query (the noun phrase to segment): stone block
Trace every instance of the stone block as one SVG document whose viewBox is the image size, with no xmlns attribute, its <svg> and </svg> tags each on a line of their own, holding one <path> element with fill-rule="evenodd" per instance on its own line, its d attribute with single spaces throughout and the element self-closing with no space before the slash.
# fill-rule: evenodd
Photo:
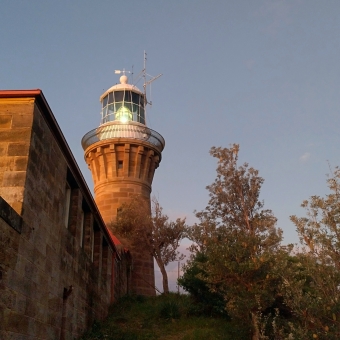
<svg viewBox="0 0 340 340">
<path fill-rule="evenodd" d="M 132 193 L 136 190 L 133 188 L 120 188 L 119 191 L 121 192 L 125 192 Z"/>
<path fill-rule="evenodd" d="M 9 289 L 5 289 L 2 293 L 0 300 L 0 303 L 4 305 L 8 308 L 10 309 L 14 309 L 16 305 L 16 303 L 17 293 L 13 290 Z"/>
<path fill-rule="evenodd" d="M 12 115 L 8 115 L 4 114 L 6 115 L 0 115 L 0 129 L 7 129 L 11 127 L 12 121 Z"/>
<path fill-rule="evenodd" d="M 126 192 L 116 192 L 118 193 L 113 193 L 113 196 L 116 197 L 120 198 L 124 198 L 128 197 L 128 193 Z"/>
<path fill-rule="evenodd" d="M 36 301 L 28 298 L 26 301 L 25 311 L 24 314 L 29 317 L 35 318 L 37 316 L 37 312 L 38 308 L 37 303 Z"/>
<path fill-rule="evenodd" d="M 7 274 L 7 281 L 10 288 L 19 293 L 20 293 L 19 288 L 20 280 L 22 276 L 22 274 L 19 275 L 16 271 L 12 269 L 8 269 Z"/>
<path fill-rule="evenodd" d="M 0 130 L 0 140 L 3 142 L 9 142 L 14 143 L 12 142 L 17 142 L 17 143 L 25 141 L 25 142 L 29 143 L 31 134 L 31 130 L 27 128 L 24 128 L 20 129 L 14 129 L 16 130 L 8 129 Z"/>
<path fill-rule="evenodd" d="M 24 275 L 27 262 L 28 262 L 25 257 L 19 254 L 18 254 L 17 258 L 17 262 L 15 267 L 15 271 L 16 271 L 21 274 L 19 275 Z"/>
<path fill-rule="evenodd" d="M 112 192 L 115 190 L 111 190 L 113 191 L 108 193 L 103 194 L 98 198 L 98 202 L 100 202 L 106 200 L 110 200 L 112 197 Z"/>
<path fill-rule="evenodd" d="M 4 174 L 3 182 L 3 186 L 6 187 L 23 187 L 25 184 L 26 176 L 26 172 L 24 171 L 6 171 Z"/>
<path fill-rule="evenodd" d="M 20 314 L 15 311 L 7 310 L 5 310 L 4 317 L 4 326 L 6 331 L 10 331 L 23 334 L 28 334 L 29 319 L 27 316 Z"/>
<path fill-rule="evenodd" d="M 57 328 L 56 326 L 61 323 L 58 321 L 58 322 L 51 324 L 51 326 L 47 328 L 47 332 L 45 336 L 45 338 L 50 339 L 60 339 L 60 328 Z"/>
<path fill-rule="evenodd" d="M 36 330 L 36 335 L 37 337 L 42 339 L 46 338 L 47 329 L 48 329 L 47 325 L 44 323 L 36 320 L 35 322 Z"/>
<path fill-rule="evenodd" d="M 16 302 L 15 310 L 20 314 L 25 314 L 26 307 L 26 303 L 27 297 L 24 295 L 18 292 L 17 291 Z"/>
<path fill-rule="evenodd" d="M 27 143 L 25 143 L 21 141 L 16 143 L 14 142 L 8 144 L 8 153 L 7 151 L 8 156 L 28 156 L 29 152 L 29 146 L 30 144 L 26 142 Z"/>
<path fill-rule="evenodd" d="M 12 128 L 21 128 L 30 127 L 32 126 L 33 116 L 31 115 L 13 115 L 12 124 Z"/>
<path fill-rule="evenodd" d="M 27 261 L 31 261 L 32 262 L 35 260 L 34 255 L 34 248 L 33 244 L 26 239 L 24 238 L 20 238 L 19 245 L 19 254 L 23 256 Z"/>
<path fill-rule="evenodd" d="M 26 171 L 27 168 L 28 158 L 27 156 L 18 156 L 14 158 L 14 171 Z"/>
<path fill-rule="evenodd" d="M 34 258 L 34 264 L 39 268 L 44 271 L 46 259 L 46 256 L 40 252 L 40 250 L 44 251 L 44 249 L 34 248 L 33 254 Z"/>
<path fill-rule="evenodd" d="M 51 311 L 57 312 L 60 311 L 61 307 L 61 298 L 51 294 L 50 292 L 49 297 L 47 302 L 48 304 L 48 309 Z"/>
<path fill-rule="evenodd" d="M 1 157 L 0 160 L 0 171 L 3 172 L 8 171 L 12 171 L 14 167 L 14 158 L 12 157 Z"/>
<path fill-rule="evenodd" d="M 34 292 L 32 288 L 32 281 L 28 278 L 24 276 L 20 273 L 13 272 L 13 275 L 11 275 L 14 279 L 12 285 L 13 283 L 13 289 L 17 290 L 20 293 L 26 296 L 28 296 L 32 297 L 33 294 L 34 296 Z"/>
<path fill-rule="evenodd" d="M 36 263 L 29 262 L 31 261 L 26 261 L 24 270 L 24 274 L 25 276 L 31 278 L 29 279 L 35 282 L 37 281 L 38 274 L 38 270 L 35 264 Z"/>
<path fill-rule="evenodd" d="M 4 256 L 4 261 L 1 263 L 6 264 L 6 265 L 9 269 L 13 269 L 13 271 L 15 267 L 17 262 L 17 252 L 14 250 L 10 248 L 4 249 L 6 250 L 2 253 Z M 6 248 L 6 245 L 5 246 Z"/>
<path fill-rule="evenodd" d="M 101 208 L 101 211 L 110 211 L 112 208 L 113 207 L 109 204 L 105 204 L 107 205 L 103 205 L 99 208 Z"/>
</svg>

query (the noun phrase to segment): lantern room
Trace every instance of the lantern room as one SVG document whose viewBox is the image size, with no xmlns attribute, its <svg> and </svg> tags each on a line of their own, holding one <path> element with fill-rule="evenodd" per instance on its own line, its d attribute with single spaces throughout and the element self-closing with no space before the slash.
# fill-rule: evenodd
<svg viewBox="0 0 340 340">
<path fill-rule="evenodd" d="M 120 84 L 114 85 L 103 94 L 100 98 L 102 108 L 101 113 L 101 125 L 110 122 L 128 123 L 132 121 L 145 125 L 145 111 L 146 99 L 144 94 L 135 86 L 128 83 L 128 77 L 124 75 L 120 77 Z"/>
</svg>

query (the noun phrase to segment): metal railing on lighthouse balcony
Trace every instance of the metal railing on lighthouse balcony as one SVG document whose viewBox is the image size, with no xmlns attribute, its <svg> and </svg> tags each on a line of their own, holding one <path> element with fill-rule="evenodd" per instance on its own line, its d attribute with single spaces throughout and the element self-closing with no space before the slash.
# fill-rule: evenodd
<svg viewBox="0 0 340 340">
<path fill-rule="evenodd" d="M 84 150 L 85 150 L 91 145 L 100 141 L 111 139 L 124 138 L 134 139 L 147 142 L 153 145 L 160 153 L 164 148 L 165 144 L 165 140 L 160 134 L 153 130 L 143 125 L 139 124 L 135 124 L 131 122 L 125 123 L 110 122 L 106 124 L 101 125 L 97 128 L 90 131 L 83 136 L 81 143 Z"/>
</svg>

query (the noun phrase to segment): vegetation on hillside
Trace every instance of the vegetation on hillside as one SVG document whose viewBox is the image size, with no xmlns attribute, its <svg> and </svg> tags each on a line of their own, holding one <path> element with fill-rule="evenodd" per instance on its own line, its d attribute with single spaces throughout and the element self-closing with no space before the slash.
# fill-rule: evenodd
<svg viewBox="0 0 340 340">
<path fill-rule="evenodd" d="M 293 251 L 293 246 L 282 246 L 282 232 L 275 226 L 276 220 L 271 211 L 264 209 L 264 202 L 259 200 L 260 190 L 264 180 L 259 175 L 257 170 L 248 167 L 249 164 L 237 165 L 239 146 L 234 144 L 231 148 L 211 148 L 211 155 L 218 159 L 217 176 L 213 184 L 207 187 L 210 197 L 207 207 L 196 215 L 200 222 L 192 227 L 188 235 L 193 242 L 191 259 L 185 267 L 185 272 L 179 283 L 197 299 L 207 298 L 211 292 L 222 299 L 213 304 L 217 309 L 221 302 L 229 316 L 235 321 L 242 320 L 248 325 L 252 325 L 252 339 L 340 339 L 340 172 L 338 168 L 328 181 L 328 186 L 332 193 L 323 198 L 315 196 L 301 205 L 307 209 L 307 217 L 300 218 L 292 215 L 291 219 L 296 226 L 303 248 L 297 253 Z"/>
<path fill-rule="evenodd" d="M 306 217 L 299 218 L 291 215 L 291 220 L 296 226 L 301 243 L 306 248 L 296 257 L 299 259 L 298 268 L 292 268 L 283 275 L 284 279 L 283 292 L 287 304 L 293 309 L 300 337 L 306 338 L 312 335 L 322 338 L 340 339 L 340 169 L 336 168 L 334 172 L 327 181 L 330 192 L 326 197 L 312 196 L 309 201 L 305 200 L 302 205 L 306 210 Z"/>
<path fill-rule="evenodd" d="M 191 249 L 198 267 L 202 269 L 202 273 L 197 276 L 205 281 L 210 291 L 217 293 L 223 297 L 224 307 L 229 315 L 234 319 L 241 320 L 252 326 L 253 338 L 259 339 L 260 333 L 258 315 L 258 310 L 264 310 L 272 306 L 279 292 L 277 286 L 279 279 L 278 275 L 277 258 L 287 250 L 281 246 L 282 234 L 281 230 L 276 227 L 276 219 L 271 210 L 264 209 L 264 202 L 259 199 L 261 186 L 264 180 L 254 168 L 249 167 L 246 163 L 240 166 L 237 165 L 239 148 L 235 143 L 231 148 L 212 148 L 210 154 L 218 160 L 216 180 L 208 188 L 210 199 L 207 206 L 203 211 L 196 213 L 199 223 L 193 226 L 188 237 L 195 242 Z M 197 263 L 197 256 L 205 256 L 205 261 Z"/>
<path fill-rule="evenodd" d="M 237 325 L 226 318 L 226 316 L 217 316 L 213 317 L 193 301 L 189 295 L 179 295 L 172 293 L 155 297 L 128 296 L 122 299 L 117 303 L 112 306 L 109 317 L 102 323 L 95 323 L 92 329 L 80 339 L 85 340 L 105 339 L 110 340 L 154 340 L 158 339 L 171 340 L 214 340 L 221 339 L 226 340 L 247 339 L 249 335 L 249 328 Z"/>
<path fill-rule="evenodd" d="M 183 275 L 178 282 L 190 295 L 184 296 L 168 294 L 154 298 L 127 298 L 113 307 L 113 313 L 104 324 L 96 326 L 85 339 L 248 339 L 256 340 L 267 339 L 271 340 L 340 339 L 340 169 L 336 168 L 328 180 L 329 194 L 325 197 L 313 196 L 301 204 L 306 210 L 306 217 L 290 216 L 295 225 L 301 242 L 300 248 L 290 245 L 282 246 L 282 231 L 276 227 L 276 219 L 271 210 L 264 209 L 264 203 L 260 198 L 260 192 L 264 179 L 259 176 L 259 172 L 246 164 L 238 165 L 239 146 L 234 144 L 229 148 L 212 148 L 210 154 L 217 159 L 217 175 L 215 181 L 207 187 L 210 197 L 207 207 L 196 214 L 199 222 L 186 231 L 186 236 L 193 241 L 190 260 L 185 264 Z M 182 225 L 177 240 L 183 237 L 186 230 L 184 220 L 177 220 L 177 224 Z M 132 216 L 129 212 L 124 223 Z M 175 242 L 174 252 L 179 244 Z"/>
</svg>

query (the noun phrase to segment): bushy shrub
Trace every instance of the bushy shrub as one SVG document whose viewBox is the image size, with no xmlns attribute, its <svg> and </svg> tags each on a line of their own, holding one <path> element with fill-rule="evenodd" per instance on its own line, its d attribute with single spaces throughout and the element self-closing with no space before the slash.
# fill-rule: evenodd
<svg viewBox="0 0 340 340">
<path fill-rule="evenodd" d="M 207 258 L 202 252 L 198 252 L 194 258 L 186 265 L 184 269 L 184 273 L 182 277 L 178 279 L 178 284 L 194 298 L 195 303 L 190 305 L 189 313 L 193 315 L 219 315 L 228 316 L 224 307 L 225 305 L 222 295 L 214 292 L 211 292 L 205 281 L 200 278 L 205 277 L 205 272 L 201 269 L 200 264 L 206 262 Z"/>
<path fill-rule="evenodd" d="M 167 300 L 169 301 L 165 301 L 160 305 L 159 314 L 161 318 L 169 320 L 178 319 L 181 317 L 180 308 L 179 303 L 173 300 Z"/>
</svg>

